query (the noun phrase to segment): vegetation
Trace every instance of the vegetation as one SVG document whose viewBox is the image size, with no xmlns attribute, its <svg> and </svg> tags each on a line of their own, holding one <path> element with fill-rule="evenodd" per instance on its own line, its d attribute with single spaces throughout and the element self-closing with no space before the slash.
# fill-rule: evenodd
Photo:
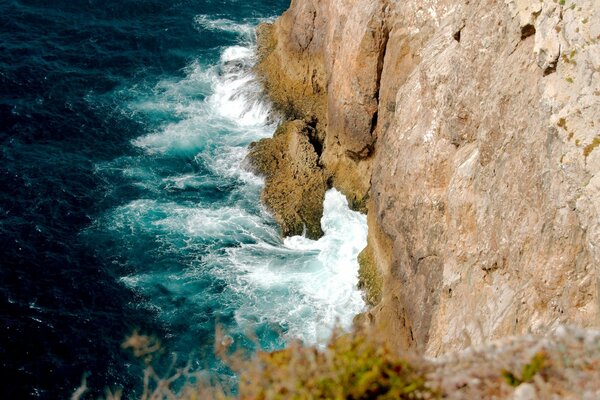
<svg viewBox="0 0 600 400">
<path fill-rule="evenodd" d="M 575 66 L 577 65 L 577 63 L 575 59 L 577 52 L 576 50 L 572 50 L 569 54 L 563 54 L 561 58 L 566 64 L 571 64 Z"/>
<path fill-rule="evenodd" d="M 383 284 L 383 279 L 373 258 L 372 248 L 368 246 L 358 255 L 359 269 L 359 288 L 363 289 L 365 294 L 366 299 L 369 304 L 373 305 L 377 304 L 381 301 Z"/>
<path fill-rule="evenodd" d="M 326 347 L 320 348 L 293 343 L 284 350 L 273 352 L 262 352 L 250 357 L 244 354 L 232 351 L 232 339 L 218 331 L 216 353 L 239 376 L 239 384 L 234 393 L 187 367 L 170 369 L 160 376 L 155 369 L 164 354 L 159 340 L 135 333 L 124 342 L 123 347 L 130 350 L 147 365 L 142 382 L 143 391 L 135 397 L 123 395 L 120 391 L 106 393 L 106 400 L 120 400 L 126 398 L 136 398 L 144 400 L 218 400 L 340 399 L 355 400 L 386 399 L 438 399 L 445 398 L 462 399 L 513 398 L 516 387 L 527 383 L 542 398 L 596 398 L 600 390 L 600 382 L 596 379 L 600 370 L 600 333 L 564 329 L 546 338 L 527 336 L 514 338 L 508 343 L 469 350 L 437 359 L 428 359 L 408 353 L 400 353 L 379 339 L 375 332 L 363 331 L 340 335 L 335 333 Z M 86 380 L 72 396 L 72 400 L 86 399 Z"/>
<path fill-rule="evenodd" d="M 124 348 L 129 349 L 147 365 L 143 378 L 143 391 L 140 400 L 196 400 L 205 399 L 226 400 L 235 398 L 272 400 L 281 399 L 349 399 L 353 400 L 368 399 L 431 399 L 440 397 L 435 390 L 427 387 L 424 370 L 394 353 L 390 348 L 365 334 L 334 335 L 325 349 L 303 346 L 299 343 L 294 343 L 284 350 L 273 352 L 262 352 L 250 359 L 239 353 L 230 354 L 228 336 L 219 334 L 217 353 L 240 377 L 238 396 L 227 393 L 217 383 L 208 381 L 198 374 L 192 373 L 188 367 L 171 370 L 164 376 L 159 376 L 153 365 L 163 351 L 157 339 L 134 332 L 123 344 Z M 82 399 L 87 389 L 85 380 L 73 396 L 72 400 Z M 119 400 L 123 398 L 120 391 L 115 392 L 107 391 L 106 400 Z"/>
<path fill-rule="evenodd" d="M 521 374 L 521 377 L 517 377 L 516 375 L 511 372 L 504 370 L 502 374 L 507 383 L 515 388 L 523 383 L 529 383 L 533 381 L 534 377 L 546 367 L 547 363 L 547 356 L 544 352 L 540 352 L 535 354 L 530 363 L 523 366 Z"/>
<path fill-rule="evenodd" d="M 369 339 L 367 335 L 355 335 L 336 336 L 329 344 L 325 352 L 296 345 L 280 352 L 260 354 L 257 360 L 249 371 L 241 375 L 240 396 L 243 399 L 420 399 L 437 397 L 436 392 L 426 386 L 425 375 L 415 366 L 395 354 L 386 346 Z"/>
</svg>

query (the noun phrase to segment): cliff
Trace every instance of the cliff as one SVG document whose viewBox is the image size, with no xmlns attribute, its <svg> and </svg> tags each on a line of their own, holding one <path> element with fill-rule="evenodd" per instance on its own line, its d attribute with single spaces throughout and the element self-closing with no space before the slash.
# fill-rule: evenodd
<svg viewBox="0 0 600 400">
<path fill-rule="evenodd" d="M 453 0 L 396 1 L 388 0 L 293 0 L 288 11 L 272 25 L 262 25 L 258 32 L 260 61 L 257 68 L 274 103 L 289 118 L 311 126 L 308 152 L 317 156 L 313 167 L 327 183 L 343 191 L 354 208 L 368 212 L 369 245 L 360 257 L 362 281 L 373 307 L 362 320 L 380 330 L 393 345 L 435 355 L 510 335 L 548 332 L 562 323 L 586 327 L 600 325 L 600 132 L 600 1 L 519 0 L 466 2 Z M 305 191 L 302 198 L 318 204 L 324 191 Z M 301 221 L 318 220 L 323 209 L 311 207 L 316 217 L 301 217 Z M 302 202 L 277 206 L 297 211 Z"/>
</svg>

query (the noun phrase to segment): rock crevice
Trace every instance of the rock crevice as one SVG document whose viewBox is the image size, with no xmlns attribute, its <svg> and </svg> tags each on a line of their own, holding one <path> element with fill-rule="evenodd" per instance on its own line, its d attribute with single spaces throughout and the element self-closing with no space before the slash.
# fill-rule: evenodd
<svg viewBox="0 0 600 400">
<path fill-rule="evenodd" d="M 362 284 L 373 307 L 364 320 L 380 328 L 392 343 L 434 355 L 512 334 L 543 333 L 565 323 L 586 326 L 600 326 L 600 156 L 598 134 L 600 107 L 600 9 L 594 0 L 583 0 L 577 3 L 529 0 L 462 2 L 454 0 L 435 0 L 399 2 L 380 0 L 294 0 L 289 10 L 275 24 L 259 28 L 259 72 L 273 101 L 288 118 L 314 122 L 311 146 L 324 187 L 329 183 L 344 192 L 353 207 L 369 213 L 369 247 L 361 256 Z M 307 215 L 298 218 L 306 223 Z"/>
<path fill-rule="evenodd" d="M 326 175 L 323 170 L 318 164 L 318 154 L 310 139 L 315 129 L 309 124 L 299 119 L 281 124 L 273 138 L 264 139 L 251 145 L 247 159 L 251 169 L 260 175 L 265 176 L 265 187 L 262 194 L 263 202 L 273 214 L 276 222 L 280 225 L 283 236 L 304 235 L 312 239 L 319 239 L 323 234 L 320 222 L 323 211 L 323 200 L 328 187 Z"/>
</svg>

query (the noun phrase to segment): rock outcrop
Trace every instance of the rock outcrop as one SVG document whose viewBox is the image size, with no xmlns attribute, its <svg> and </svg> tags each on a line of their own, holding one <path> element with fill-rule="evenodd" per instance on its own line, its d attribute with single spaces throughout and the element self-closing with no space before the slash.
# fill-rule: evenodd
<svg viewBox="0 0 600 400">
<path fill-rule="evenodd" d="M 595 378 L 598 374 L 600 355 L 600 336 L 597 331 L 558 327 L 556 330 L 542 337 L 530 335 L 503 338 L 495 343 L 482 346 L 474 346 L 466 350 L 450 353 L 431 361 L 431 371 L 427 377 L 432 386 L 441 388 L 442 398 L 457 399 L 509 399 L 513 400 L 580 399 L 594 399 L 600 397 L 600 381 Z"/>
<path fill-rule="evenodd" d="M 381 329 L 393 344 L 435 355 L 508 335 L 546 332 L 559 325 L 600 326 L 600 3 L 596 0 L 569 1 L 523 0 L 464 2 L 453 0 L 398 1 L 386 0 L 294 0 L 286 13 L 272 25 L 261 26 L 259 37 L 261 61 L 257 68 L 274 102 L 290 118 L 314 121 L 314 137 L 319 147 L 317 164 L 357 209 L 368 210 L 369 246 L 362 255 L 363 284 L 374 307 L 363 320 Z"/>
<path fill-rule="evenodd" d="M 273 214 L 276 222 L 281 226 L 283 236 L 304 235 L 315 240 L 323 235 L 320 220 L 323 213 L 323 204 L 325 193 L 328 187 L 325 172 L 318 166 L 318 156 L 311 142 L 311 137 L 314 133 L 314 128 L 303 121 L 295 120 L 281 125 L 276 132 L 273 138 L 264 139 L 251 145 L 248 157 L 252 169 L 260 175 L 265 176 L 266 180 L 262 196 L 263 201 Z"/>
</svg>

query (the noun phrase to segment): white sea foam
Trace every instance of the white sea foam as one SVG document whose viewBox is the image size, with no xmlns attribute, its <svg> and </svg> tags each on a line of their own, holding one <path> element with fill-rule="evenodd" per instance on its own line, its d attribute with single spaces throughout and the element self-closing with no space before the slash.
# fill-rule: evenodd
<svg viewBox="0 0 600 400">
<path fill-rule="evenodd" d="M 254 57 L 254 53 L 250 47 L 240 46 L 233 46 L 226 48 L 223 52 L 221 56 L 221 62 L 226 63 L 234 61 L 243 60 L 241 61 L 252 60 Z"/>
<path fill-rule="evenodd" d="M 195 24 L 201 29 L 216 31 L 219 31 L 235 33 L 248 37 L 254 36 L 255 26 L 259 20 L 255 19 L 246 21 L 246 23 L 238 23 L 227 18 L 217 18 L 213 15 L 202 15 L 204 14 L 195 16 Z"/>
<path fill-rule="evenodd" d="M 349 210 L 346 198 L 334 189 L 326 193 L 322 225 L 325 235 L 316 241 L 299 236 L 286 239 L 283 247 L 277 248 L 262 243 L 229 250 L 229 259 L 238 269 L 242 277 L 237 283 L 237 289 L 247 295 L 248 301 L 240 309 L 237 315 L 240 323 L 253 320 L 253 314 L 259 312 L 270 322 L 280 324 L 288 329 L 288 335 L 312 343 L 327 339 L 336 323 L 346 329 L 350 328 L 354 316 L 364 310 L 365 304 L 360 292 L 357 288 L 358 276 L 357 256 L 366 245 L 367 230 L 365 215 Z"/>
<path fill-rule="evenodd" d="M 122 278 L 122 283 L 150 298 L 148 307 L 169 320 L 179 311 L 167 302 L 161 303 L 154 289 L 158 285 L 175 298 L 182 297 L 201 308 L 207 297 L 193 290 L 208 272 L 227 284 L 228 299 L 211 299 L 235 311 L 235 320 L 241 333 L 261 326 L 280 327 L 286 338 L 299 338 L 309 343 L 320 342 L 328 337 L 336 323 L 348 329 L 354 316 L 366 307 L 357 286 L 357 255 L 366 244 L 366 218 L 348 208 L 345 197 L 333 189 L 326 194 L 322 224 L 325 236 L 316 242 L 300 236 L 282 241 L 273 220 L 260 204 L 260 190 L 263 180 L 242 168 L 249 142 L 273 135 L 275 123 L 269 103 L 265 100 L 252 68 L 256 60 L 253 38 L 254 23 L 236 24 L 228 20 L 197 16 L 196 23 L 204 29 L 229 31 L 242 34 L 243 44 L 223 49 L 217 65 L 190 64 L 183 79 L 164 79 L 154 89 L 151 97 L 141 96 L 130 104 L 132 112 L 169 117 L 154 131 L 131 142 L 147 154 L 136 159 L 116 160 L 106 168 L 120 168 L 125 176 L 150 194 L 113 210 L 103 221 L 110 229 L 119 231 L 125 245 L 134 248 L 140 237 L 154 238 L 156 259 L 166 263 L 186 263 L 174 272 L 157 267 L 136 271 Z M 151 163 L 183 158 L 202 168 L 200 173 L 174 171 L 166 176 Z M 211 190 L 224 184 L 230 192 L 218 200 L 204 199 L 176 198 L 178 193 L 188 190 Z"/>
<path fill-rule="evenodd" d="M 159 83 L 152 98 L 130 104 L 136 111 L 169 112 L 179 120 L 162 125 L 157 131 L 133 140 L 134 145 L 143 149 L 149 154 L 172 153 L 196 154 L 204 149 L 218 147 L 220 151 L 226 148 L 246 147 L 249 142 L 271 135 L 274 125 L 271 107 L 265 99 L 260 86 L 251 68 L 255 61 L 252 46 L 236 46 L 224 49 L 219 66 L 203 66 L 199 63 L 192 64 L 187 70 L 186 78 L 177 82 L 166 80 Z M 191 88 L 196 88 L 199 93 L 210 92 L 206 98 L 198 99 L 190 94 Z"/>
</svg>

